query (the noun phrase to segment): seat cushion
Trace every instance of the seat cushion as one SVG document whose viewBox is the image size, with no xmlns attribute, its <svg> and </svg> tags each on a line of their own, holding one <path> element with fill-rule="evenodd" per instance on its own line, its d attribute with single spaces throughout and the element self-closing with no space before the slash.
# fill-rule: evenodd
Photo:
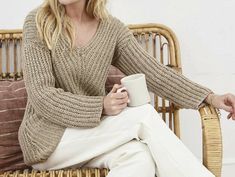
<svg viewBox="0 0 235 177">
<path fill-rule="evenodd" d="M 109 92 L 112 88 L 114 84 L 121 84 L 120 80 L 124 77 L 127 76 L 116 67 L 112 65 L 111 64 L 109 71 L 105 85 L 106 91 L 108 91 Z"/>
<path fill-rule="evenodd" d="M 24 115 L 26 105 L 27 101 L 27 95 L 23 79 L 15 81 L 11 80 L 1 80 L 0 83 L 0 172 L 10 170 L 29 168 L 26 164 L 24 164 L 22 152 L 18 140 L 18 130 Z"/>
</svg>

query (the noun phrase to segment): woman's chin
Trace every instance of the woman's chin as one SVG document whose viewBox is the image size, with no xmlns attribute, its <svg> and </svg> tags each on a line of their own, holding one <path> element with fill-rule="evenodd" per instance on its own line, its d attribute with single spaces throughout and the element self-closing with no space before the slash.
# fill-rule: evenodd
<svg viewBox="0 0 235 177">
<path fill-rule="evenodd" d="M 66 5 L 72 4 L 80 1 L 81 0 L 58 0 L 61 4 Z"/>
</svg>

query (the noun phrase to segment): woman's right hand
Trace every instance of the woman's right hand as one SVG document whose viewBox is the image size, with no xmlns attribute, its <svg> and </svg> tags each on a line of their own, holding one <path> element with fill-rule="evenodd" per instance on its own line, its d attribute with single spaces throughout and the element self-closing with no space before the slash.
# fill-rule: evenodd
<svg viewBox="0 0 235 177">
<path fill-rule="evenodd" d="M 127 91 L 123 91 L 123 92 L 116 93 L 118 89 L 122 88 L 123 86 L 118 84 L 114 84 L 113 88 L 112 89 L 104 98 L 104 103 L 103 110 L 102 114 L 107 115 L 116 115 L 120 113 L 123 109 L 127 107 L 128 99 L 128 95 Z"/>
</svg>

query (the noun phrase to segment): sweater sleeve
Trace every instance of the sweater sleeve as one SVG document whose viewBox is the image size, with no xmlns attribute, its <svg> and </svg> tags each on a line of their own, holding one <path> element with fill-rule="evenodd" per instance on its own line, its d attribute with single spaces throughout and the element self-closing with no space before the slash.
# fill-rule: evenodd
<svg viewBox="0 0 235 177">
<path fill-rule="evenodd" d="M 51 53 L 46 44 L 41 41 L 40 40 L 37 35 L 33 17 L 29 15 L 26 18 L 23 29 L 22 53 L 23 61 L 23 72 L 25 85 L 27 92 L 28 100 L 32 105 L 36 113 L 49 121 L 65 127 L 93 127 L 98 125 L 100 121 L 103 107 L 103 102 L 104 96 L 90 96 L 74 94 L 70 92 L 65 91 L 61 88 L 55 88 L 55 78 L 53 74 L 53 70 L 51 58 Z"/>
<path fill-rule="evenodd" d="M 197 110 L 206 104 L 204 101 L 208 94 L 214 92 L 206 87 L 196 83 L 190 80 L 183 75 L 177 72 L 173 69 L 161 63 L 155 58 L 148 53 L 138 42 L 129 28 L 122 22 L 118 19 L 118 32 L 117 43 L 114 57 L 112 65 L 113 65 L 122 71 L 125 75 L 129 75 L 137 73 L 144 73 L 146 78 L 146 83 L 149 90 L 155 94 L 174 103 L 177 106 L 181 108 L 192 109 L 197 109 Z"/>
</svg>

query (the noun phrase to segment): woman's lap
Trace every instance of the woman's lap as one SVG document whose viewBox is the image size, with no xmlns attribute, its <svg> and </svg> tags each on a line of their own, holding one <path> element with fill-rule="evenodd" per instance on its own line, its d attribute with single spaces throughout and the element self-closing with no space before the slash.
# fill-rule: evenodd
<svg viewBox="0 0 235 177">
<path fill-rule="evenodd" d="M 81 166 L 93 158 L 98 156 L 134 139 L 138 139 L 136 132 L 139 127 L 138 123 L 140 123 L 150 111 L 149 110 L 155 108 L 150 104 L 146 104 L 141 106 L 135 107 L 126 107 L 122 112 L 117 115 L 113 116 L 105 116 L 105 119 L 102 120 L 99 126 L 92 128 L 66 128 L 64 135 L 62 137 L 60 142 L 55 150 L 47 160 L 46 162 L 33 165 L 33 168 L 40 169 L 58 169 L 72 166 L 77 164 Z"/>
</svg>

